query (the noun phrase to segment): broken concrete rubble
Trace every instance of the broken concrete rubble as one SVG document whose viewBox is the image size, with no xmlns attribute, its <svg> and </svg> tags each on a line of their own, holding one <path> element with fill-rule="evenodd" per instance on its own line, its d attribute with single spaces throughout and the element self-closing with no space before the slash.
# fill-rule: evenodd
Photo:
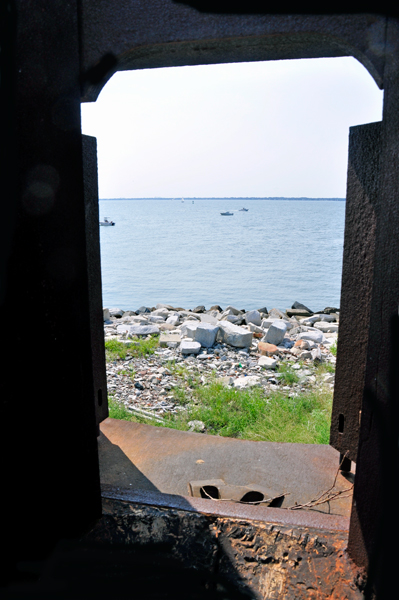
<svg viewBox="0 0 399 600">
<path fill-rule="evenodd" d="M 223 385 L 240 389 L 258 385 L 265 390 L 275 390 L 283 387 L 278 370 L 279 365 L 285 364 L 295 370 L 299 377 L 299 382 L 292 385 L 290 394 L 303 393 L 311 385 L 323 385 L 333 388 L 334 376 L 319 382 L 313 380 L 312 366 L 321 361 L 335 363 L 335 358 L 330 351 L 331 344 L 337 340 L 337 333 L 324 333 L 313 326 L 313 322 L 306 327 L 301 324 L 307 319 L 299 317 L 299 327 L 288 329 L 287 324 L 291 321 L 277 318 L 263 319 L 260 327 L 250 322 L 239 327 L 225 320 L 218 320 L 215 315 L 221 315 L 224 311 L 214 309 L 193 317 L 192 312 L 158 304 L 156 309 L 147 313 L 143 312 L 138 316 L 131 311 L 125 311 L 122 316 L 107 318 L 104 324 L 105 339 L 115 339 L 128 342 L 135 338 L 133 331 L 144 332 L 153 327 L 158 330 L 165 325 L 172 327 L 170 331 L 160 332 L 159 349 L 151 356 L 136 358 L 129 357 L 117 364 L 107 364 L 108 391 L 118 401 L 129 407 L 147 411 L 158 417 L 168 413 L 175 413 L 180 409 L 174 400 L 173 389 L 180 384 L 179 378 L 166 367 L 170 364 L 183 363 L 189 373 L 199 375 L 201 384 L 206 385 L 213 376 Z M 273 344 L 256 339 L 257 331 L 261 331 L 263 340 L 270 328 L 269 322 L 280 324 L 277 331 L 285 331 L 279 344 Z M 158 326 L 150 322 L 150 316 L 164 317 L 165 323 Z M 166 323 L 170 316 L 178 317 L 178 324 L 174 326 Z M 322 313 L 317 315 L 317 321 L 330 325 Z M 230 306 L 231 316 L 237 317 L 238 310 Z M 133 377 L 125 376 L 127 371 L 135 373 Z M 104 308 L 104 317 L 108 317 L 108 310 Z M 139 332 L 136 337 L 144 337 Z M 340 316 L 335 313 L 334 320 Z M 282 311 L 274 311 L 275 315 Z"/>
</svg>

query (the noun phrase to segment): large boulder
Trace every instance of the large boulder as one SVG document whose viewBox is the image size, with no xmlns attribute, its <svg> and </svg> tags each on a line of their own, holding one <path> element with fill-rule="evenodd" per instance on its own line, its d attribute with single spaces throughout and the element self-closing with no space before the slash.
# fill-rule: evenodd
<svg viewBox="0 0 399 600">
<path fill-rule="evenodd" d="M 217 336 L 218 340 L 235 347 L 251 347 L 253 334 L 248 330 L 233 324 L 227 321 L 219 321 L 219 330 Z"/>
<path fill-rule="evenodd" d="M 280 310 L 276 308 L 272 308 L 269 312 L 269 314 L 268 318 L 271 319 L 271 318 L 278 319 L 289 320 L 289 319 L 286 314 L 285 314 Z"/>
<path fill-rule="evenodd" d="M 331 314 L 317 313 L 319 314 L 314 314 L 312 318 L 316 317 L 318 318 L 315 320 L 329 322 L 334 322 L 338 319 L 336 319 L 336 315 L 332 314 Z"/>
<path fill-rule="evenodd" d="M 122 309 L 116 308 L 110 308 L 109 311 L 111 317 L 121 318 L 122 317 L 124 312 Z"/>
<path fill-rule="evenodd" d="M 218 320 L 216 317 L 217 313 L 213 311 L 214 313 L 215 314 L 206 313 L 208 314 L 202 313 L 200 314 L 201 320 L 201 322 L 209 323 L 213 325 L 214 325 L 218 324 Z"/>
<path fill-rule="evenodd" d="M 166 322 L 165 321 L 165 318 L 161 316 L 154 315 L 150 314 L 152 315 L 149 315 L 148 320 L 150 323 L 157 323 L 157 324 Z"/>
<path fill-rule="evenodd" d="M 282 320 L 275 320 L 270 326 L 267 332 L 263 341 L 277 346 L 282 343 L 283 340 L 288 327 L 286 322 Z"/>
<path fill-rule="evenodd" d="M 303 339 L 318 343 L 319 344 L 324 342 L 325 340 L 323 333 L 319 330 L 318 329 L 314 329 L 309 331 L 303 332 L 298 334 L 298 339 Z"/>
<path fill-rule="evenodd" d="M 178 315 L 171 315 L 166 319 L 166 323 L 171 325 L 176 326 L 179 324 L 180 320 Z"/>
<path fill-rule="evenodd" d="M 338 332 L 338 324 L 336 323 L 330 323 L 323 321 L 319 321 L 314 323 L 314 329 L 318 329 L 324 333 L 333 333 Z"/>
<path fill-rule="evenodd" d="M 204 305 L 200 305 L 196 307 L 195 307 L 192 312 L 195 313 L 204 313 L 205 311 L 206 310 Z"/>
<path fill-rule="evenodd" d="M 247 324 L 251 323 L 255 325 L 260 327 L 262 321 L 260 313 L 256 310 L 252 310 L 252 311 L 247 312 L 244 317 Z"/>
<path fill-rule="evenodd" d="M 194 340 L 200 343 L 204 347 L 208 348 L 213 346 L 215 342 L 217 334 L 219 330 L 219 326 L 211 325 L 213 324 L 203 322 L 199 324 L 196 328 L 194 336 Z"/>
<path fill-rule="evenodd" d="M 224 315 L 221 319 L 221 320 L 230 322 L 231 323 L 238 325 L 241 325 L 243 321 L 243 319 L 241 316 L 230 314 L 226 315 Z"/>
<path fill-rule="evenodd" d="M 117 325 L 117 333 L 119 334 L 123 333 L 127 333 L 129 337 L 132 336 L 144 336 L 152 334 L 156 334 L 160 333 L 159 328 L 155 325 Z"/>
<path fill-rule="evenodd" d="M 173 343 L 171 344 L 179 345 L 181 341 L 180 334 L 162 333 L 161 332 L 159 343 L 161 348 L 162 347 L 166 347 L 170 344 Z"/>
<path fill-rule="evenodd" d="M 136 310 L 136 314 L 143 314 L 150 313 L 151 311 L 151 309 L 147 307 L 143 306 L 142 306 Z"/>
<path fill-rule="evenodd" d="M 242 311 L 230 305 L 224 310 L 224 313 L 237 315 L 241 316 L 243 315 Z"/>
<path fill-rule="evenodd" d="M 291 308 L 294 309 L 299 309 L 307 311 L 309 313 L 313 314 L 313 311 L 301 303 L 295 301 L 292 306 Z"/>
<path fill-rule="evenodd" d="M 180 332 L 181 330 L 181 336 L 190 338 L 194 340 L 197 327 L 201 324 L 197 321 L 185 321 L 181 327 Z"/>
</svg>

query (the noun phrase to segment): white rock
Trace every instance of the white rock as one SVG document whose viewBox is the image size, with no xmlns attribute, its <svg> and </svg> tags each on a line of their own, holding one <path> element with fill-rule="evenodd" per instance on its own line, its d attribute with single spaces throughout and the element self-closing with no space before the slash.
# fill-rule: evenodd
<svg viewBox="0 0 399 600">
<path fill-rule="evenodd" d="M 219 326 L 216 326 L 209 323 L 201 322 L 196 328 L 194 335 L 194 340 L 200 343 L 204 347 L 208 348 L 213 346 L 215 342 L 217 334 L 219 330 Z"/>
<path fill-rule="evenodd" d="M 245 376 L 237 378 L 234 382 L 234 387 L 239 389 L 243 389 L 260 385 L 260 377 L 258 376 Z"/>
<path fill-rule="evenodd" d="M 224 313 L 233 314 L 238 316 L 242 316 L 243 315 L 242 311 L 241 311 L 230 305 L 227 307 L 226 307 L 225 311 L 223 311 Z"/>
<path fill-rule="evenodd" d="M 194 340 L 195 334 L 195 332 L 200 323 L 196 321 L 185 321 L 182 325 L 180 330 L 181 332 L 182 337 L 188 337 Z"/>
<path fill-rule="evenodd" d="M 278 361 L 277 360 L 270 357 L 265 356 L 261 356 L 258 361 L 258 365 L 261 366 L 265 367 L 268 369 L 275 369 L 278 363 Z"/>
<path fill-rule="evenodd" d="M 224 315 L 221 320 L 230 322 L 234 324 L 241 325 L 243 320 L 241 316 L 237 316 L 232 314 L 227 314 L 229 315 Z"/>
<path fill-rule="evenodd" d="M 103 317 L 104 321 L 106 321 L 110 319 L 110 312 L 108 308 L 103 308 Z"/>
<path fill-rule="evenodd" d="M 260 327 L 252 323 L 249 323 L 248 325 L 249 331 L 253 332 L 254 333 L 259 333 L 263 335 L 265 334 L 264 328 L 263 330 L 262 327 Z"/>
<path fill-rule="evenodd" d="M 199 353 L 201 348 L 201 344 L 195 341 L 182 340 L 180 344 L 180 350 L 182 354 L 197 354 Z"/>
<path fill-rule="evenodd" d="M 186 320 L 187 319 L 195 320 L 200 321 L 201 321 L 201 317 L 200 314 L 194 313 L 193 313 L 190 311 L 182 310 L 184 311 L 179 311 L 178 315 Z"/>
<path fill-rule="evenodd" d="M 268 329 L 273 322 L 280 319 L 272 318 L 265 318 L 267 319 L 262 319 L 261 326 L 264 329 Z"/>
<path fill-rule="evenodd" d="M 188 421 L 189 431 L 201 432 L 205 430 L 205 423 L 199 420 L 193 420 L 189 422 Z"/>
<path fill-rule="evenodd" d="M 282 320 L 275 320 L 270 326 L 268 330 L 264 339 L 265 342 L 273 344 L 278 345 L 283 341 L 285 334 L 287 330 L 287 323 Z"/>
<path fill-rule="evenodd" d="M 169 312 L 171 312 L 165 308 L 160 308 L 153 311 L 152 311 L 151 315 L 154 316 L 160 316 L 164 318 L 165 319 L 169 316 Z"/>
<path fill-rule="evenodd" d="M 334 383 L 334 379 L 335 379 L 333 374 L 329 373 L 328 373 L 324 375 L 323 379 L 325 383 Z"/>
<path fill-rule="evenodd" d="M 116 330 L 117 334 L 129 333 L 130 327 L 130 325 L 126 324 L 121 324 L 116 327 Z"/>
<path fill-rule="evenodd" d="M 165 318 L 162 316 L 152 315 L 152 314 L 148 317 L 148 321 L 151 323 L 163 323 L 165 322 Z"/>
<path fill-rule="evenodd" d="M 219 321 L 219 330 L 217 335 L 217 339 L 225 343 L 235 347 L 246 347 L 251 346 L 253 333 L 243 328 L 228 322 L 229 321 Z"/>
<path fill-rule="evenodd" d="M 176 315 L 171 315 L 173 316 L 169 316 L 166 320 L 166 323 L 170 324 L 174 326 L 176 326 L 179 324 L 180 320 L 178 316 Z"/>
<path fill-rule="evenodd" d="M 321 351 L 319 347 L 316 348 L 311 350 L 312 360 L 317 360 L 321 361 L 322 359 Z"/>
<path fill-rule="evenodd" d="M 261 318 L 259 311 L 255 310 L 254 310 L 247 312 L 244 317 L 247 324 L 251 323 L 259 327 L 261 326 L 262 319 Z"/>
<path fill-rule="evenodd" d="M 127 326 L 128 332 L 127 330 L 128 336 L 141 335 L 157 334 L 161 332 L 160 331 L 158 327 L 154 324 L 150 325 L 133 325 Z M 125 327 L 123 326 L 118 326 L 117 329 L 119 329 L 119 327 Z"/>
<path fill-rule="evenodd" d="M 224 376 L 226 377 L 221 377 L 217 379 L 217 383 L 218 382 L 222 383 L 225 387 L 228 387 L 234 384 L 234 380 L 233 378 L 229 376 Z"/>
<path fill-rule="evenodd" d="M 314 323 L 314 328 L 319 330 L 323 332 L 324 333 L 333 333 L 338 331 L 338 324 L 336 323 L 330 323 L 323 321 L 319 321 Z"/>
<path fill-rule="evenodd" d="M 325 339 L 322 332 L 319 330 L 313 330 L 315 329 L 308 331 L 299 333 L 298 335 L 298 339 L 303 339 L 318 343 L 318 344 L 322 343 L 326 340 Z"/>
<path fill-rule="evenodd" d="M 218 319 L 216 317 L 219 313 L 216 311 L 212 311 L 213 314 L 200 313 L 201 322 L 209 323 L 213 325 L 215 325 L 218 323 Z"/>
<path fill-rule="evenodd" d="M 314 317 L 318 317 L 317 320 L 320 321 L 330 322 L 334 322 L 336 321 L 336 317 L 332 315 L 328 314 L 320 313 L 321 314 L 316 314 L 312 316 Z"/>
</svg>

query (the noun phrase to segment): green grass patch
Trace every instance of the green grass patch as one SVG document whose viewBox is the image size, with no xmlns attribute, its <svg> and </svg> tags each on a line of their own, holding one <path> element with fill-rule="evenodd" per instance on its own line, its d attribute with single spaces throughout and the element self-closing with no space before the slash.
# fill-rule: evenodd
<svg viewBox="0 0 399 600">
<path fill-rule="evenodd" d="M 183 386 L 174 390 L 175 400 L 185 409 L 176 414 L 164 415 L 164 425 L 131 413 L 123 406 L 119 405 L 115 400 L 110 399 L 110 417 L 183 430 L 188 430 L 188 422 L 194 420 L 204 421 L 207 434 L 259 441 L 329 444 L 332 401 L 332 392 L 328 390 L 317 390 L 291 398 L 278 391 L 267 396 L 262 389 L 238 390 L 226 387 L 216 382 L 212 382 L 207 386 L 198 387 L 192 390 Z"/>
<path fill-rule="evenodd" d="M 112 396 L 108 396 L 109 417 L 115 419 L 124 420 L 146 424 L 158 426 L 163 426 L 161 423 L 151 419 L 149 419 L 144 416 L 139 415 L 128 410 L 125 405 L 119 402 Z"/>
<path fill-rule="evenodd" d="M 284 363 L 281 363 L 278 368 L 278 373 L 282 375 L 278 378 L 284 385 L 288 385 L 290 386 L 299 381 L 299 378 L 296 372 L 288 365 Z"/>
<path fill-rule="evenodd" d="M 337 339 L 330 347 L 330 351 L 336 358 L 337 354 Z"/>
<path fill-rule="evenodd" d="M 153 354 L 155 350 L 159 345 L 159 336 L 153 336 L 148 339 L 138 339 L 131 342 L 121 342 L 117 340 L 109 340 L 105 341 L 105 345 L 106 361 L 114 361 L 120 359 L 124 360 L 127 357 L 140 357 Z"/>
</svg>

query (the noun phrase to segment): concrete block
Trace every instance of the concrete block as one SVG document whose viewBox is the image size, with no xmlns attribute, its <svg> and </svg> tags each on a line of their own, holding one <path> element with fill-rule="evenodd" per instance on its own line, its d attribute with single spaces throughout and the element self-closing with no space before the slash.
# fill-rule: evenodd
<svg viewBox="0 0 399 600">
<path fill-rule="evenodd" d="M 253 333 L 243 328 L 233 324 L 227 321 L 219 321 L 219 330 L 217 335 L 217 339 L 225 343 L 235 347 L 247 347 L 251 346 Z"/>
<path fill-rule="evenodd" d="M 213 324 L 203 322 L 199 324 L 196 328 L 194 335 L 194 340 L 200 343 L 204 347 L 208 348 L 213 346 L 216 340 L 216 337 L 219 330 L 219 326 L 211 325 Z"/>
<path fill-rule="evenodd" d="M 182 354 L 197 354 L 199 353 L 201 348 L 201 344 L 198 342 L 194 341 L 182 340 L 180 344 L 180 350 Z"/>
<path fill-rule="evenodd" d="M 264 339 L 265 342 L 268 343 L 273 344 L 277 346 L 283 341 L 285 334 L 287 330 L 287 323 L 282 320 L 275 320 L 270 326 Z"/>
</svg>

